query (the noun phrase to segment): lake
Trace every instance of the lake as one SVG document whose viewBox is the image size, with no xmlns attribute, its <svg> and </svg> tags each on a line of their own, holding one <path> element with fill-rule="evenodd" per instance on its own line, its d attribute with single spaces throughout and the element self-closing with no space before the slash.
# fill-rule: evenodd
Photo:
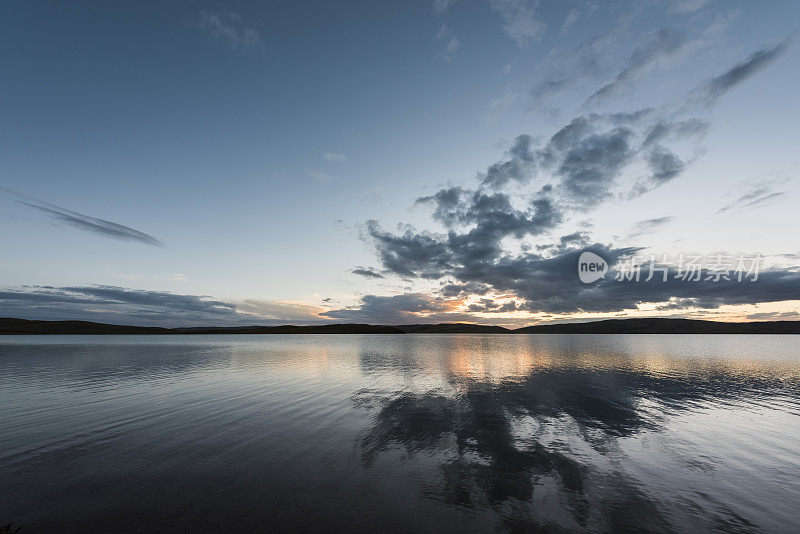
<svg viewBox="0 0 800 534">
<path fill-rule="evenodd" d="M 614 532 L 799 532 L 800 521 L 800 335 L 456 335 L 406 335 L 0 336 L 0 522 L 23 524 L 23 532 L 245 531 L 462 532 Z"/>
</svg>

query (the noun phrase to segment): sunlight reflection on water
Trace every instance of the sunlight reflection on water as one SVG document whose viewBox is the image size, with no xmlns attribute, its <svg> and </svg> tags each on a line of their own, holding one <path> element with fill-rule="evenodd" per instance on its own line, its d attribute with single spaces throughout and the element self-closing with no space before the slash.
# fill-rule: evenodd
<svg viewBox="0 0 800 534">
<path fill-rule="evenodd" d="M 279 528 L 415 531 L 556 530 L 579 531 L 797 531 L 800 481 L 800 338 L 791 336 L 615 335 L 407 335 L 207 336 L 0 336 L 0 458 L 0 520 L 24 522 L 27 531 L 181 529 L 237 530 Z"/>
</svg>

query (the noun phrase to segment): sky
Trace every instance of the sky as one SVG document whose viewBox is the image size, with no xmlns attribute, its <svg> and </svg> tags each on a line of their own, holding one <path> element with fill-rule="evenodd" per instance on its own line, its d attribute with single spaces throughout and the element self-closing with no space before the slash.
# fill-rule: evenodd
<svg viewBox="0 0 800 534">
<path fill-rule="evenodd" d="M 643 316 L 744 320 L 800 319 L 800 249 L 794 240 L 797 195 L 800 59 L 798 2 L 445 0 L 410 2 L 26 2 L 13 0 L 0 4 L 0 222 L 0 316 L 34 319 L 77 319 L 123 324 L 172 326 L 349 322 L 398 324 L 463 321 L 514 327 L 545 322 Z M 579 281 L 579 257 L 588 250 L 607 263 L 605 275 L 589 284 Z"/>
</svg>

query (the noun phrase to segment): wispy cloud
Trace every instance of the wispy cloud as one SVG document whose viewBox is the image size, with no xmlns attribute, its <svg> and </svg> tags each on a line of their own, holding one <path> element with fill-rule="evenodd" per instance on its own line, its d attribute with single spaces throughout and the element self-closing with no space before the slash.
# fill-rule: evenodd
<svg viewBox="0 0 800 534">
<path fill-rule="evenodd" d="M 156 291 L 136 290 L 115 286 L 95 285 L 58 287 L 44 286 L 25 286 L 0 290 L 0 307 L 3 315 L 34 319 L 82 319 L 123 324 L 156 324 L 160 326 L 184 326 L 194 324 L 235 324 L 248 317 L 239 315 L 234 304 L 224 302 L 205 296 L 185 295 Z"/>
<path fill-rule="evenodd" d="M 565 19 L 562 25 L 561 30 L 561 34 L 566 34 L 570 27 L 579 19 L 581 14 L 579 10 L 573 8 L 568 14 Z"/>
<path fill-rule="evenodd" d="M 634 49 L 625 67 L 611 80 L 606 83 L 587 99 L 587 104 L 600 102 L 614 96 L 626 85 L 649 69 L 661 59 L 674 55 L 683 47 L 686 41 L 682 35 L 672 28 L 662 28 L 647 35 Z"/>
<path fill-rule="evenodd" d="M 229 12 L 214 13 L 203 10 L 195 22 L 195 26 L 205 33 L 211 41 L 222 45 L 232 50 L 259 50 L 264 48 L 265 44 L 258 30 L 245 24 L 242 16 L 234 12 Z"/>
<path fill-rule="evenodd" d="M 251 299 L 234 302 L 226 302 L 208 296 L 180 294 L 158 291 L 139 290 L 116 286 L 99 285 L 57 287 L 47 286 L 22 286 L 0 289 L 0 316 L 50 320 L 78 319 L 120 324 L 170 326 L 225 326 L 249 324 L 308 324 L 328 322 L 318 314 L 325 310 L 319 307 L 297 302 L 257 300 Z"/>
<path fill-rule="evenodd" d="M 351 270 L 351 273 L 368 278 L 383 278 L 383 275 L 375 269 L 370 267 L 358 267 Z"/>
<path fill-rule="evenodd" d="M 692 13 L 698 11 L 703 8 L 711 2 L 711 0 L 679 0 L 671 7 L 671 11 L 684 14 L 688 13 Z"/>
<path fill-rule="evenodd" d="M 791 43 L 791 39 L 787 39 L 775 46 L 758 50 L 745 60 L 737 64 L 722 74 L 713 78 L 699 88 L 698 92 L 699 98 L 707 105 L 713 104 L 717 99 L 731 89 L 760 71 L 772 63 L 785 53 Z"/>
<path fill-rule="evenodd" d="M 319 314 L 330 319 L 349 321 L 366 321 L 387 324 L 405 324 L 417 322 L 451 322 L 476 320 L 474 316 L 462 313 L 453 313 L 453 305 L 447 300 L 420 293 L 403 294 L 387 296 L 365 295 L 356 306 L 332 310 Z"/>
<path fill-rule="evenodd" d="M 311 170 L 307 170 L 307 174 L 315 180 L 321 182 L 326 182 L 331 180 L 331 176 L 326 173 L 319 170 L 309 169 Z"/>
<path fill-rule="evenodd" d="M 509 109 L 513 105 L 517 98 L 517 95 L 509 88 L 503 95 L 493 99 L 490 101 L 487 116 L 487 120 L 490 122 L 494 122 L 500 119 Z"/>
<path fill-rule="evenodd" d="M 241 313 L 246 313 L 254 315 L 259 318 L 259 323 L 268 322 L 273 323 L 275 322 L 283 324 L 289 322 L 304 324 L 319 322 L 318 314 L 324 310 L 319 307 L 296 302 L 284 301 L 270 301 L 250 299 L 237 303 L 236 309 Z"/>
<path fill-rule="evenodd" d="M 347 155 L 343 153 L 331 152 L 327 152 L 323 154 L 323 158 L 327 161 L 333 162 L 338 161 L 344 161 L 348 159 Z"/>
<path fill-rule="evenodd" d="M 728 212 L 740 212 L 769 206 L 781 200 L 787 195 L 787 191 L 774 191 L 772 185 L 766 184 L 762 184 L 753 188 L 733 201 L 720 208 L 716 213 L 720 214 Z"/>
<path fill-rule="evenodd" d="M 673 221 L 675 217 L 666 216 L 665 217 L 655 218 L 639 221 L 634 224 L 632 233 L 628 235 L 628 239 L 639 237 L 653 232 L 659 228 Z"/>
<path fill-rule="evenodd" d="M 445 24 L 443 24 L 440 29 L 437 35 L 437 38 L 445 42 L 444 48 L 439 55 L 441 57 L 446 61 L 450 62 L 454 59 L 455 54 L 461 46 L 461 41 L 456 36 L 454 31 Z"/>
<path fill-rule="evenodd" d="M 455 0 L 433 0 L 433 9 L 435 13 L 440 15 L 446 13 L 451 6 L 457 1 Z"/>
<path fill-rule="evenodd" d="M 3 191 L 16 198 L 19 203 L 46 214 L 56 221 L 62 222 L 83 230 L 103 236 L 121 240 L 134 241 L 156 246 L 163 246 L 162 242 L 153 236 L 130 227 L 114 222 L 93 217 L 46 202 L 27 195 L 6 189 L 0 188 Z"/>
<path fill-rule="evenodd" d="M 536 10 L 537 3 L 529 0 L 491 0 L 490 5 L 492 9 L 500 14 L 504 22 L 503 30 L 519 47 L 527 47 L 531 41 L 541 39 L 547 27 L 538 17 Z"/>
</svg>

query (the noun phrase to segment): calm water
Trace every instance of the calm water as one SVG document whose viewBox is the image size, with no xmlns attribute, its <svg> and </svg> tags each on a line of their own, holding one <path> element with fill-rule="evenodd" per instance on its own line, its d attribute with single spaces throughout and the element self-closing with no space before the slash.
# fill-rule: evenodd
<svg viewBox="0 0 800 534">
<path fill-rule="evenodd" d="M 671 336 L 373 335 L 241 336 L 0 336 L 0 521 L 22 522 L 25 532 L 311 530 L 427 532 L 513 531 L 800 532 L 800 336 Z"/>
</svg>

